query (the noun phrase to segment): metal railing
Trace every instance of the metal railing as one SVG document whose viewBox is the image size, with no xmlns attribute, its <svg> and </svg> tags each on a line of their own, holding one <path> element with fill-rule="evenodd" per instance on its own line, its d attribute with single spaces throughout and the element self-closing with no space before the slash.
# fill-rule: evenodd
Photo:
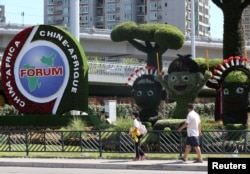
<svg viewBox="0 0 250 174">
<path fill-rule="evenodd" d="M 88 63 L 89 69 L 88 73 L 91 74 L 101 75 L 118 76 L 124 76 L 128 77 L 130 74 L 132 72 L 141 67 L 145 67 L 147 65 L 128 65 L 120 63 L 114 63 L 96 62 L 91 62 L 89 61 Z"/>
<path fill-rule="evenodd" d="M 134 153 L 134 141 L 126 131 L 104 131 L 100 130 L 90 131 L 41 131 L 26 130 L 24 131 L 0 131 L 0 152 L 26 152 L 27 157 L 30 152 L 98 152 L 101 158 L 103 153 Z M 203 135 L 201 138 L 201 147 L 202 153 L 213 154 L 213 153 L 232 154 L 236 149 L 239 153 L 246 154 L 250 153 L 250 131 L 242 131 L 203 131 Z M 146 153 L 177 153 L 182 154 L 184 150 L 185 146 L 186 132 L 168 131 L 149 131 L 148 134 L 141 139 L 141 145 Z"/>
</svg>

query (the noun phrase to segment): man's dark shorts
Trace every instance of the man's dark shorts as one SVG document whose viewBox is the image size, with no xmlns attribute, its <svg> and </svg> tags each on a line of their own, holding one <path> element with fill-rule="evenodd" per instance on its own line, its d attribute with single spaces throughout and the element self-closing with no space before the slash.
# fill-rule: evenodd
<svg viewBox="0 0 250 174">
<path fill-rule="evenodd" d="M 199 146 L 200 142 L 199 141 L 199 137 L 197 136 L 190 136 L 192 137 L 187 137 L 186 144 L 187 145 L 191 145 L 193 147 Z"/>
</svg>

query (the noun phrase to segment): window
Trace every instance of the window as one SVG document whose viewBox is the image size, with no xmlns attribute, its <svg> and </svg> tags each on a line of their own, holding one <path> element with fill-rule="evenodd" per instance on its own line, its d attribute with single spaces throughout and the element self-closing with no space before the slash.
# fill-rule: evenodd
<svg viewBox="0 0 250 174">
<path fill-rule="evenodd" d="M 250 25 L 245 25 L 245 29 L 248 30 L 250 29 L 249 26 Z"/>
<path fill-rule="evenodd" d="M 113 4 L 111 4 L 107 6 L 107 12 L 114 12 L 115 10 L 115 5 Z"/>
<path fill-rule="evenodd" d="M 80 0 L 80 2 L 84 4 L 88 4 L 89 1 L 87 0 Z"/>
<path fill-rule="evenodd" d="M 63 4 L 69 4 L 69 1 L 67 0 L 63 0 Z"/>
<path fill-rule="evenodd" d="M 245 17 L 244 20 L 244 22 L 249 23 L 249 17 Z"/>
<path fill-rule="evenodd" d="M 47 12 L 49 13 L 47 14 L 54 14 L 54 8 L 53 7 L 49 7 Z"/>
<path fill-rule="evenodd" d="M 64 7 L 63 10 L 63 14 L 69 14 L 69 8 L 68 7 Z"/>
<path fill-rule="evenodd" d="M 63 19 L 64 23 L 69 23 L 69 17 L 63 17 Z"/>
<path fill-rule="evenodd" d="M 47 4 L 50 5 L 54 4 L 54 0 L 47 0 Z"/>
<path fill-rule="evenodd" d="M 88 24 L 84 24 L 80 26 L 82 27 L 80 28 L 90 28 Z"/>
<path fill-rule="evenodd" d="M 88 6 L 82 6 L 84 7 L 80 7 L 80 13 L 88 13 L 88 8 L 89 10 Z"/>
<path fill-rule="evenodd" d="M 155 12 L 151 12 L 150 15 L 150 20 L 157 20 L 157 13 Z"/>
<path fill-rule="evenodd" d="M 47 23 L 49 24 L 53 24 L 53 17 L 48 17 Z"/>
<path fill-rule="evenodd" d="M 125 14 L 125 20 L 127 21 L 131 21 L 132 19 L 132 14 Z"/>
<path fill-rule="evenodd" d="M 246 8 L 243 12 L 244 16 L 245 15 L 249 14 L 248 8 L 247 10 Z"/>
<path fill-rule="evenodd" d="M 84 16 L 80 17 L 80 21 L 85 23 L 88 22 L 88 16 L 86 15 L 82 15 Z"/>
<path fill-rule="evenodd" d="M 150 9 L 153 10 L 157 9 L 157 3 L 150 3 Z"/>
<path fill-rule="evenodd" d="M 107 25 L 107 29 L 113 30 L 112 29 L 117 25 L 114 24 L 109 24 Z"/>
<path fill-rule="evenodd" d="M 108 14 L 107 17 L 107 21 L 115 21 L 115 14 Z"/>
<path fill-rule="evenodd" d="M 125 4 L 125 11 L 131 11 L 132 9 L 132 5 L 130 4 Z"/>
<path fill-rule="evenodd" d="M 144 9 L 143 6 L 138 6 L 137 8 L 137 12 L 142 13 L 144 13 Z"/>
</svg>

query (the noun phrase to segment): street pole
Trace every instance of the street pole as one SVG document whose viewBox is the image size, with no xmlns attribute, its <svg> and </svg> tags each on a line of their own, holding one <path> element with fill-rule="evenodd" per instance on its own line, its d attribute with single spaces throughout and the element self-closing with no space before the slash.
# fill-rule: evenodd
<svg viewBox="0 0 250 174">
<path fill-rule="evenodd" d="M 192 58 L 195 58 L 196 57 L 195 42 L 195 5 L 194 1 L 196 0 L 191 0 L 191 44 L 192 54 Z"/>
<path fill-rule="evenodd" d="M 79 41 L 80 40 L 79 35 L 80 30 L 79 23 L 79 0 L 70 0 L 70 30 L 73 36 L 74 34 L 75 38 Z"/>
</svg>

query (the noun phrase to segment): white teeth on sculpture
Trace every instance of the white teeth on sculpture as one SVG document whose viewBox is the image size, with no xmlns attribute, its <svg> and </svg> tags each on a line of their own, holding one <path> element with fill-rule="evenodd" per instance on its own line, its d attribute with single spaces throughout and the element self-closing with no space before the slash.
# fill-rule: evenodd
<svg viewBox="0 0 250 174">
<path fill-rule="evenodd" d="M 212 78 L 219 80 L 222 78 L 218 76 L 212 76 Z"/>
<path fill-rule="evenodd" d="M 218 67 L 214 69 L 213 74 L 209 81 L 213 83 L 216 83 L 213 81 L 217 81 L 217 83 L 221 83 L 221 78 L 225 72 L 226 74 L 226 75 L 231 71 L 233 71 L 235 69 L 244 69 L 248 71 L 250 71 L 249 67 L 247 65 L 249 62 L 248 58 L 244 57 L 235 56 L 235 57 L 232 56 L 227 59 L 223 60 L 223 63 L 216 66 Z"/>
<path fill-rule="evenodd" d="M 126 85 L 133 86 L 134 82 L 137 78 L 142 76 L 145 75 L 149 75 L 156 76 L 158 73 L 157 69 L 155 67 L 151 66 L 147 66 L 145 67 L 141 67 L 137 69 L 132 73 L 129 75 L 128 80 L 125 84 Z M 164 71 L 159 72 L 160 75 L 163 76 L 164 76 Z"/>
<path fill-rule="evenodd" d="M 217 74 L 222 75 L 222 72 L 216 69 L 214 69 L 214 74 Z"/>
<path fill-rule="evenodd" d="M 228 60 L 224 60 L 224 64 L 225 64 L 227 68 L 230 68 L 230 66 L 228 62 Z"/>
<path fill-rule="evenodd" d="M 219 68 L 223 70 L 224 71 L 227 69 L 222 65 L 220 64 L 219 63 L 218 68 Z"/>
</svg>

